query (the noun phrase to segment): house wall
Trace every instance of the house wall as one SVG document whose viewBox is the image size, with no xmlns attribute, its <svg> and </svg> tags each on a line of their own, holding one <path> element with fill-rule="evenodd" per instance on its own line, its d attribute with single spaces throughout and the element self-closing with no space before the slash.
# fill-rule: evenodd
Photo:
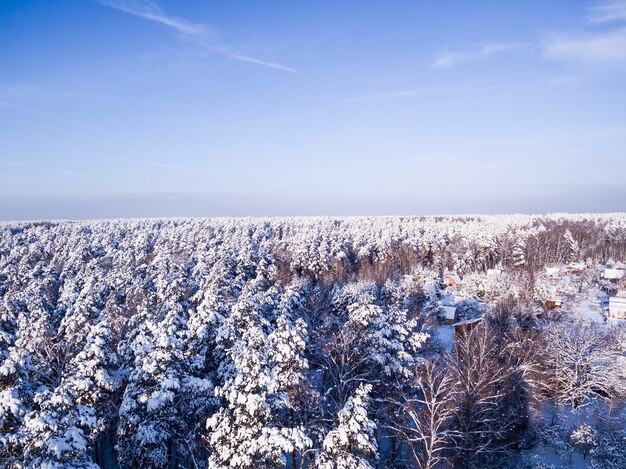
<svg viewBox="0 0 626 469">
<path fill-rule="evenodd" d="M 610 298 L 609 303 L 609 311 L 608 316 L 615 319 L 626 319 L 626 298 L 614 297 L 615 298 Z"/>
<path fill-rule="evenodd" d="M 556 308 L 561 306 L 562 304 L 562 302 L 561 301 L 549 300 L 545 302 L 545 306 L 547 310 L 551 310 L 556 309 Z"/>
<path fill-rule="evenodd" d="M 474 322 L 468 323 L 455 326 L 455 336 L 458 338 L 467 334 L 478 325 L 480 321 L 476 321 Z"/>
</svg>

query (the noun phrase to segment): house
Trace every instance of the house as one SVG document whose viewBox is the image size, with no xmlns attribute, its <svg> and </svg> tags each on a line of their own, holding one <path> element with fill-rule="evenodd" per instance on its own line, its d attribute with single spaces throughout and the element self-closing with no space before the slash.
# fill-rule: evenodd
<svg viewBox="0 0 626 469">
<path fill-rule="evenodd" d="M 448 324 L 450 325 L 455 323 L 457 318 L 457 316 L 456 312 L 457 308 L 453 306 L 443 306 L 441 311 L 441 315 L 443 319 L 444 324 Z"/>
<path fill-rule="evenodd" d="M 609 318 L 618 319 L 626 319 L 626 297 L 617 296 L 609 298 L 609 302 L 608 315 Z"/>
<path fill-rule="evenodd" d="M 603 273 L 603 277 L 605 280 L 618 281 L 622 280 L 624 277 L 626 272 L 622 269 L 610 268 L 606 268 Z"/>
<path fill-rule="evenodd" d="M 555 296 L 545 301 L 544 305 L 546 310 L 552 310 L 554 309 L 562 306 L 564 299 L 559 296 Z"/>
<path fill-rule="evenodd" d="M 447 286 L 456 286 L 460 285 L 462 280 L 460 276 L 459 275 L 455 273 L 451 273 L 444 276 L 443 283 Z"/>
<path fill-rule="evenodd" d="M 567 268 L 567 273 L 578 275 L 584 272 L 586 268 L 585 264 L 581 262 L 576 262 L 574 263 L 570 263 Z"/>
</svg>

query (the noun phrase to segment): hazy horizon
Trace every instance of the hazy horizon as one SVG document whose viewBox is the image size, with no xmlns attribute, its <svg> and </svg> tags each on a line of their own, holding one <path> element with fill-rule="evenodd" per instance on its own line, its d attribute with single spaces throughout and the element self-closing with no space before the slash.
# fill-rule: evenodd
<svg viewBox="0 0 626 469">
<path fill-rule="evenodd" d="M 1 204 L 0 221 L 67 220 L 114 219 L 123 218 L 218 217 L 324 217 L 381 216 L 446 216 L 522 214 L 531 215 L 542 215 L 554 213 L 624 213 L 623 202 L 626 197 L 626 190 L 619 193 L 613 192 L 614 200 L 608 203 L 602 201 L 602 195 L 598 194 L 584 203 L 569 201 L 567 192 L 559 198 L 544 201 L 541 194 L 521 200 L 505 200 L 496 205 L 489 199 L 464 201 L 446 200 L 434 205 L 426 201 L 400 200 L 391 201 L 366 199 L 371 204 L 360 213 L 354 209 L 363 198 L 339 201 L 326 197 L 322 202 L 331 209 L 319 209 L 319 197 L 293 198 L 287 201 L 278 197 L 246 195 L 235 198 L 224 194 L 126 194 L 104 198 L 83 198 L 69 197 L 46 200 L 34 199 L 21 199 L 14 203 L 10 201 Z M 396 207 L 396 212 L 389 210 L 390 205 Z"/>
</svg>

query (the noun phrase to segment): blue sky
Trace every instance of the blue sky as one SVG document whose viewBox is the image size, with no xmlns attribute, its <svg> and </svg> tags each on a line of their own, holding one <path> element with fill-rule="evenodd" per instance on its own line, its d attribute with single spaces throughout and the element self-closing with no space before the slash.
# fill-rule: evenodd
<svg viewBox="0 0 626 469">
<path fill-rule="evenodd" d="M 5 0 L 0 3 L 0 215 L 1 219 L 118 217 L 125 216 L 322 215 L 543 212 L 552 211 L 626 211 L 626 1 L 603 2 L 563 1 L 317 1 L 313 2 L 165 0 Z"/>
</svg>

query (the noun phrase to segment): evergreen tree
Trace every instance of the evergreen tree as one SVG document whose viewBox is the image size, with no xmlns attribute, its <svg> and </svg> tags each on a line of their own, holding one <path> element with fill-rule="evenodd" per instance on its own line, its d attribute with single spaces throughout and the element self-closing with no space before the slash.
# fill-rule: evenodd
<svg viewBox="0 0 626 469">
<path fill-rule="evenodd" d="M 290 407 L 288 386 L 296 385 L 301 378 L 300 374 L 305 365 L 299 355 L 303 342 L 302 327 L 291 332 L 283 319 L 275 334 L 268 334 L 269 325 L 261 313 L 268 309 L 267 298 L 260 286 L 262 282 L 255 281 L 247 286 L 226 322 L 217 344 L 226 354 L 228 360 L 220 369 L 225 384 L 216 388 L 216 395 L 223 399 L 224 405 L 207 421 L 207 427 L 211 430 L 210 441 L 212 452 L 209 461 L 210 467 L 251 469 L 259 465 L 267 467 L 282 467 L 287 463 L 286 455 L 303 450 L 311 444 L 303 429 L 280 425 L 280 418 Z M 296 339 L 290 343 L 284 342 L 290 339 Z"/>
<path fill-rule="evenodd" d="M 526 255 L 526 241 L 522 236 L 516 240 L 512 250 L 512 257 L 513 265 L 517 267 L 521 267 L 525 266 L 527 262 Z"/>
<path fill-rule="evenodd" d="M 349 398 L 337 416 L 338 420 L 337 427 L 329 432 L 324 439 L 322 449 L 317 460 L 317 467 L 321 469 L 369 469 L 373 467 L 371 463 L 378 458 L 378 449 L 374 433 L 376 429 L 375 423 L 368 418 L 369 395 L 372 386 L 362 384 L 356 390 L 353 396 Z"/>
<path fill-rule="evenodd" d="M 181 389 L 186 375 L 184 368 L 184 336 L 185 320 L 177 305 L 165 304 L 167 312 L 163 320 L 156 324 L 150 323 L 137 334 L 133 342 L 134 362 L 129 375 L 119 414 L 120 420 L 118 430 L 118 451 L 122 461 L 132 466 L 151 468 L 165 467 L 172 458 L 177 458 L 177 450 L 186 449 L 183 443 L 189 437 L 188 428 L 180 414 L 180 407 L 182 396 Z"/>
</svg>

